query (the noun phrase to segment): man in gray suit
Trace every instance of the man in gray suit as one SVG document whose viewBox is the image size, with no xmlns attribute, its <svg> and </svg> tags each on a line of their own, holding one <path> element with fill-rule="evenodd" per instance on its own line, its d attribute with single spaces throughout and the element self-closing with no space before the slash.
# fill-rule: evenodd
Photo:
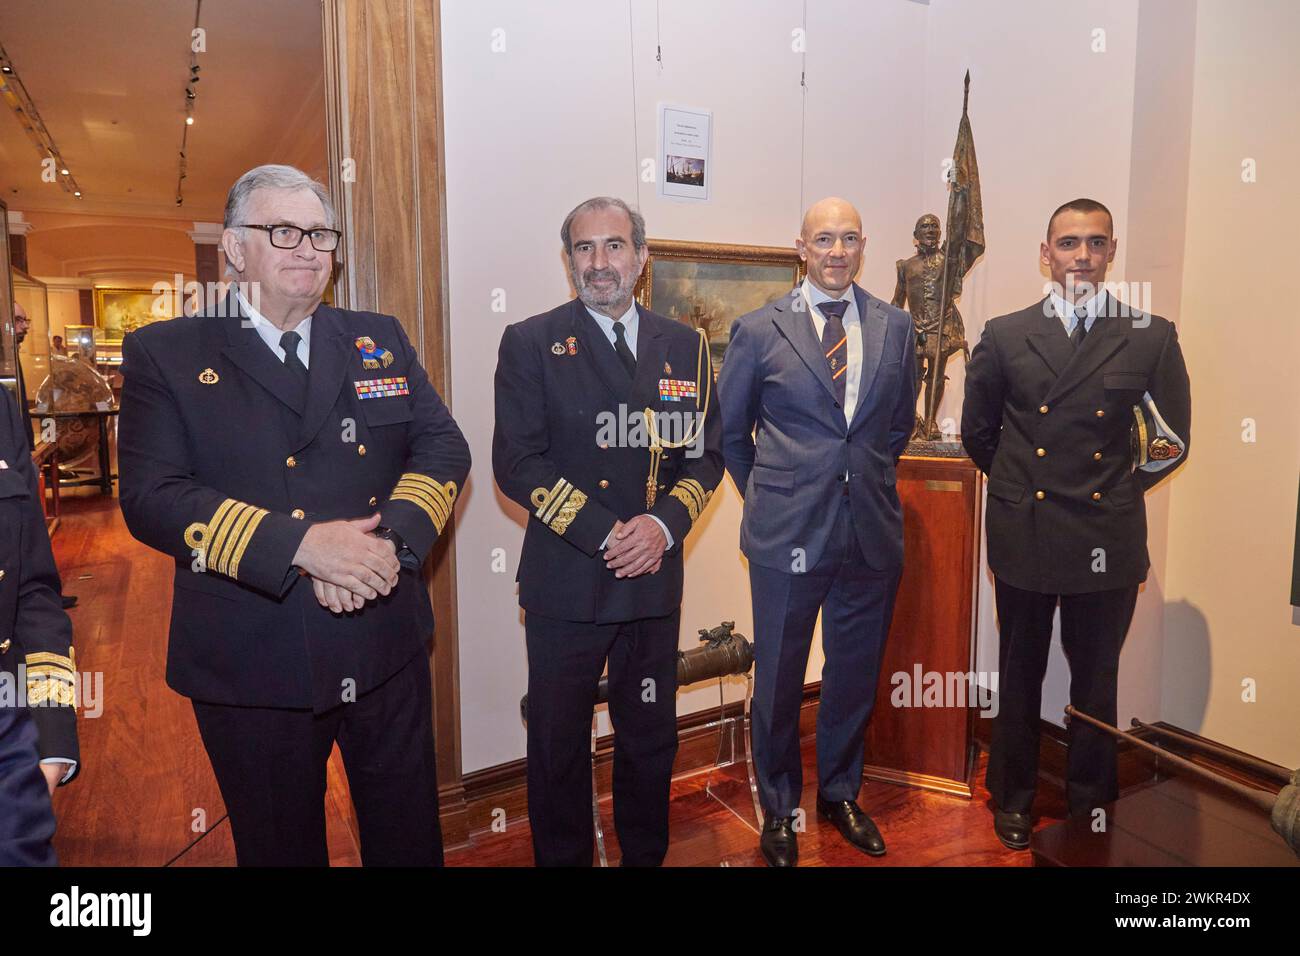
<svg viewBox="0 0 1300 956">
<path fill-rule="evenodd" d="M 736 320 L 719 380 L 725 465 L 745 500 L 740 544 L 749 561 L 754 623 L 756 678 L 753 737 L 756 766 L 766 819 L 760 845 L 770 866 L 794 866 L 798 859 L 793 817 L 803 790 L 798 725 L 807 660 L 818 611 L 822 611 L 824 664 L 817 726 L 818 814 L 831 820 L 850 843 L 872 856 L 884 855 L 885 845 L 875 825 L 856 803 L 862 777 L 863 737 L 875 697 L 877 677 L 903 561 L 902 511 L 895 487 L 895 467 L 913 429 L 915 405 L 912 321 L 906 313 L 865 292 L 853 281 L 861 265 L 864 241 L 858 211 L 843 199 L 827 198 L 808 209 L 796 247 L 807 266 L 807 278 L 788 295 Z"/>
</svg>

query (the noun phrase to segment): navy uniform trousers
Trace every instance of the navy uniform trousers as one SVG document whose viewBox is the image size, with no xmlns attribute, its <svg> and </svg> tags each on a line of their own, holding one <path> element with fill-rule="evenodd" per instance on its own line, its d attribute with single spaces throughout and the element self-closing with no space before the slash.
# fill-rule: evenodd
<svg viewBox="0 0 1300 956">
<path fill-rule="evenodd" d="M 749 564 L 754 610 L 755 693 L 752 707 L 754 756 L 762 803 L 769 816 L 789 817 L 799 805 L 802 789 L 799 721 L 808 658 L 818 611 L 822 612 L 822 642 L 824 657 L 816 736 L 819 793 L 832 802 L 856 799 L 861 786 L 865 730 L 873 708 L 879 669 L 902 571 L 879 572 L 867 566 L 852 520 L 847 494 L 831 506 L 839 507 L 836 523 L 818 563 L 806 572 L 794 573 Z"/>
<path fill-rule="evenodd" d="M 997 806 L 1007 812 L 1029 813 L 1035 796 L 1038 768 L 1042 684 L 1048 663 L 1054 611 L 1060 601 L 1062 646 L 1070 666 L 1070 703 L 1078 710 L 1113 726 L 1117 721 L 1117 684 L 1120 653 L 1135 610 L 1138 585 L 1081 594 L 1054 595 L 1019 589 L 995 577 L 996 604 L 999 621 L 999 711 L 994 719 L 986 784 Z M 1068 722 L 1067 803 L 1070 815 L 1081 815 L 1118 798 L 1117 743 L 1114 737 L 1081 721 Z"/>
<path fill-rule="evenodd" d="M 193 701 L 194 714 L 227 808 L 240 866 L 328 866 L 325 809 L 327 761 L 336 740 L 339 744 L 359 828 L 362 862 L 366 866 L 440 866 L 443 862 L 428 663 L 423 654 L 417 654 L 392 677 L 349 702 L 323 712 L 293 708 L 244 707 Z"/>
<path fill-rule="evenodd" d="M 529 667 L 528 706 L 528 807 L 537 866 L 591 866 L 593 856 L 592 783 L 589 741 L 596 690 L 608 656 L 609 712 L 614 731 L 613 794 L 615 825 L 624 866 L 658 866 L 666 855 L 669 829 L 668 810 L 671 773 L 678 745 L 676 719 L 676 674 L 680 610 L 666 616 L 616 623 L 570 622 L 525 612 L 525 625 Z"/>
</svg>

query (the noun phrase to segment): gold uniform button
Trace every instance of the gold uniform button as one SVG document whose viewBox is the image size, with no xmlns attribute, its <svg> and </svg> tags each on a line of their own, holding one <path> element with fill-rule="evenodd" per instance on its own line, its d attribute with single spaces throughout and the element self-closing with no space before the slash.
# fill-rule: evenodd
<svg viewBox="0 0 1300 956">
<path fill-rule="evenodd" d="M 377 497 L 372 496 L 368 503 L 370 507 L 375 507 L 377 504 Z"/>
<path fill-rule="evenodd" d="M 1099 492 L 1094 492 L 1092 495 L 1092 499 L 1095 501 L 1099 501 L 1102 497 L 1102 494 Z"/>
<path fill-rule="evenodd" d="M 0 643 L 0 654 L 6 653 L 10 649 L 11 643 L 11 639 L 7 639 Z"/>
<path fill-rule="evenodd" d="M 1047 414 L 1050 408 L 1045 404 L 1040 406 L 1038 410 L 1040 414 Z"/>
<path fill-rule="evenodd" d="M 1046 496 L 1044 491 L 1039 490 L 1035 494 L 1035 498 L 1038 500 L 1044 500 Z"/>
<path fill-rule="evenodd" d="M 1046 450 L 1040 447 L 1036 451 L 1037 456 L 1041 458 L 1046 456 Z"/>
<path fill-rule="evenodd" d="M 1094 460 L 1099 461 L 1102 459 L 1102 454 L 1100 451 L 1096 451 L 1093 456 Z"/>
<path fill-rule="evenodd" d="M 301 509 L 294 509 L 291 513 L 292 518 L 301 520 L 305 518 L 305 512 Z"/>
<path fill-rule="evenodd" d="M 297 463 L 295 457 L 291 455 L 292 456 L 287 457 L 285 463 L 287 468 L 292 468 L 296 467 Z"/>
<path fill-rule="evenodd" d="M 1104 418 L 1105 414 L 1104 410 L 1100 409 L 1096 411 L 1096 418 Z"/>
<path fill-rule="evenodd" d="M 366 452 L 366 448 L 364 444 L 360 444 L 358 447 L 358 456 L 365 456 Z"/>
<path fill-rule="evenodd" d="M 601 489 L 607 489 L 609 486 L 609 480 L 601 479 L 598 484 Z"/>
</svg>

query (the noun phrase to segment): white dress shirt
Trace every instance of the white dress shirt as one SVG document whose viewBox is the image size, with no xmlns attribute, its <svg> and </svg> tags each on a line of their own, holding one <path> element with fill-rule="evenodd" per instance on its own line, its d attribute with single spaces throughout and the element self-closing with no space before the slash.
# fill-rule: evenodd
<svg viewBox="0 0 1300 956">
<path fill-rule="evenodd" d="M 1102 314 L 1106 304 L 1106 292 L 1104 289 L 1082 304 L 1077 301 L 1073 307 L 1061 296 L 1055 292 L 1051 292 L 1050 299 L 1058 317 L 1062 322 L 1068 335 L 1073 333 L 1079 317 L 1078 313 L 1081 308 L 1085 314 L 1085 331 L 1090 333 L 1097 317 Z"/>
<path fill-rule="evenodd" d="M 281 330 L 262 315 L 248 303 L 238 290 L 234 293 L 249 322 L 280 362 L 284 363 L 285 351 L 280 345 L 280 339 L 286 330 Z M 308 316 L 292 330 L 298 333 L 301 339 L 296 352 L 304 367 L 309 367 L 311 325 L 312 317 Z"/>
<path fill-rule="evenodd" d="M 856 302 L 856 296 L 851 286 L 840 299 L 849 302 L 842 319 L 847 339 L 847 366 L 844 374 L 846 381 L 844 411 L 846 423 L 851 423 L 858 399 L 862 354 L 862 325 Z M 835 299 L 814 286 L 806 277 L 800 288 L 812 321 L 817 340 L 821 343 L 827 320 L 815 306 Z"/>
<path fill-rule="evenodd" d="M 584 305 L 590 315 L 597 323 L 612 347 L 616 341 L 616 336 L 613 328 L 615 321 L 621 322 L 625 328 L 624 337 L 634 358 L 637 353 L 637 338 L 639 327 L 639 315 L 635 300 L 633 300 L 628 310 L 617 320 L 601 314 Z M 656 516 L 648 515 L 662 528 L 666 541 L 665 550 L 671 548 L 674 542 L 673 537 L 665 523 Z M 610 534 L 601 545 L 602 550 L 608 546 Z"/>
</svg>

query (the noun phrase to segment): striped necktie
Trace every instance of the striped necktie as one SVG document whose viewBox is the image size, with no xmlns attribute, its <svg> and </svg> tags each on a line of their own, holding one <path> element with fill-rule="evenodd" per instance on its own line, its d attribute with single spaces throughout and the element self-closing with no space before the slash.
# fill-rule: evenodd
<svg viewBox="0 0 1300 956">
<path fill-rule="evenodd" d="M 843 321 L 843 317 L 849 304 L 845 299 L 822 302 L 817 308 L 825 316 L 826 321 L 822 336 L 822 345 L 830 371 L 836 397 L 842 408 L 846 398 L 846 374 L 848 361 L 847 350 L 847 339 Z"/>
</svg>

